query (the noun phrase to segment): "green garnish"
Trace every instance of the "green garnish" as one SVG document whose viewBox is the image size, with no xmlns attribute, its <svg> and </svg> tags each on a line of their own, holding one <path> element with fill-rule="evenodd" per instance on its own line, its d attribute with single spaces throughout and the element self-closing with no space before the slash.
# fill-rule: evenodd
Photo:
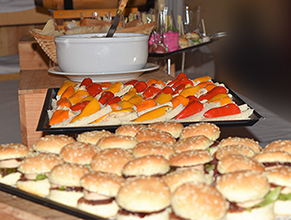
<svg viewBox="0 0 291 220">
<path fill-rule="evenodd" d="M 65 188 L 66 187 L 62 186 L 57 189 L 60 191 L 65 191 Z"/>
<path fill-rule="evenodd" d="M 34 181 L 42 180 L 47 178 L 48 177 L 44 174 L 38 174 L 35 179 Z"/>
<path fill-rule="evenodd" d="M 276 187 L 276 188 L 268 193 L 265 198 L 264 201 L 261 202 L 258 206 L 262 207 L 272 203 L 276 201 L 277 200 L 279 196 L 281 191 L 281 187 Z"/>
<path fill-rule="evenodd" d="M 278 199 L 284 201 L 291 200 L 291 193 L 287 193 L 289 194 L 280 194 Z"/>
<path fill-rule="evenodd" d="M 208 172 L 213 171 L 215 169 L 215 165 L 211 163 L 207 163 L 209 164 L 205 164 L 205 170 Z"/>
</svg>

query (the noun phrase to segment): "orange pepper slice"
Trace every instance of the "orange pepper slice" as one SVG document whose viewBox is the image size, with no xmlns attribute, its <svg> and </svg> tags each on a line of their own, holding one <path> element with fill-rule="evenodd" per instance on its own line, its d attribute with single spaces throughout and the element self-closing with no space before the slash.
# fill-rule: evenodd
<svg viewBox="0 0 291 220">
<path fill-rule="evenodd" d="M 215 84 L 211 81 L 205 81 L 200 83 L 197 85 L 201 88 L 205 88 L 204 87 L 210 84 Z"/>
<path fill-rule="evenodd" d="M 54 125 L 63 121 L 69 118 L 69 110 L 56 110 L 53 114 L 49 122 L 50 127 L 52 125 Z"/>
<path fill-rule="evenodd" d="M 124 95 L 121 99 L 123 101 L 127 101 L 132 97 L 137 94 L 136 91 L 136 89 L 135 88 L 131 88 L 128 92 L 128 93 Z"/>
<path fill-rule="evenodd" d="M 122 109 L 121 108 L 119 104 L 117 103 L 113 103 L 111 104 L 110 105 L 110 106 L 113 112 L 114 111 Z"/>
<path fill-rule="evenodd" d="M 226 105 L 232 103 L 232 102 L 231 98 L 227 96 L 227 97 L 222 98 L 217 100 L 211 101 L 216 103 L 217 102 L 218 102 L 222 105 L 220 106 Z"/>
<path fill-rule="evenodd" d="M 172 95 L 170 94 L 162 93 L 154 100 L 159 104 L 163 104 L 168 102 L 172 100 Z"/>
<path fill-rule="evenodd" d="M 112 93 L 116 93 L 120 91 L 123 84 L 120 82 L 117 82 L 113 83 L 110 87 L 103 91 L 103 92 L 106 91 L 111 91 Z"/>
<path fill-rule="evenodd" d="M 206 81 L 210 81 L 211 79 L 211 77 L 209 76 L 201 76 L 203 77 L 198 77 L 194 79 L 193 80 L 193 81 L 198 82 L 199 80 L 200 83 Z"/>
<path fill-rule="evenodd" d="M 94 99 L 94 97 L 89 95 L 90 96 L 85 97 L 82 101 L 81 99 L 82 103 L 84 101 L 90 101 Z"/>
<path fill-rule="evenodd" d="M 143 97 L 140 95 L 135 95 L 131 97 L 128 101 L 128 102 L 134 104 L 132 105 L 136 105 L 143 101 Z"/>
<path fill-rule="evenodd" d="M 175 108 L 181 104 L 184 106 L 188 105 L 189 101 L 189 99 L 183 96 L 179 95 L 175 97 L 171 100 L 171 101 L 173 105 L 173 108 Z"/>
<path fill-rule="evenodd" d="M 152 110 L 140 116 L 136 119 L 133 121 L 138 122 L 140 122 L 149 120 L 157 118 L 164 115 L 166 113 L 171 110 L 172 110 L 172 107 L 168 106 L 162 106 L 162 107 Z"/>
<path fill-rule="evenodd" d="M 198 85 L 196 86 L 191 86 L 184 89 L 180 92 L 180 95 L 185 97 L 192 96 L 196 94 L 200 88 Z"/>
<path fill-rule="evenodd" d="M 155 83 L 158 84 L 165 86 L 165 83 L 161 80 L 159 80 Z"/>
<path fill-rule="evenodd" d="M 68 98 L 64 97 L 65 98 L 61 98 L 61 99 L 57 101 L 57 106 L 62 107 L 69 107 L 70 109 L 71 105 L 71 104 Z"/>
<path fill-rule="evenodd" d="M 127 101 L 122 101 L 120 102 L 119 103 L 120 107 L 123 109 L 130 108 L 136 105 L 134 105 L 134 104 Z"/>
<path fill-rule="evenodd" d="M 105 88 L 109 88 L 112 84 L 111 82 L 101 82 L 100 85 Z"/>
<path fill-rule="evenodd" d="M 209 91 L 216 87 L 216 85 L 214 84 L 209 84 L 204 87 L 207 91 Z"/>
<path fill-rule="evenodd" d="M 95 113 L 101 109 L 101 105 L 100 104 L 96 98 L 95 98 L 89 102 L 84 108 L 81 113 L 73 118 L 70 122 L 71 123 L 72 123 L 84 117 L 91 115 Z"/>
<path fill-rule="evenodd" d="M 61 96 L 61 100 L 63 98 L 68 98 L 73 95 L 74 95 L 75 91 L 74 87 L 70 86 L 66 88 L 66 89 Z"/>
<path fill-rule="evenodd" d="M 156 106 L 156 101 L 153 99 L 148 99 L 144 100 L 138 104 L 136 106 L 137 112 L 139 112 L 155 106 Z"/>
<path fill-rule="evenodd" d="M 213 101 L 221 99 L 225 97 L 229 97 L 228 94 L 223 93 L 219 93 L 221 94 L 218 94 L 213 97 L 206 102 L 213 102 Z"/>
<path fill-rule="evenodd" d="M 69 100 L 71 103 L 73 105 L 81 101 L 88 96 L 89 96 L 88 92 L 85 90 L 80 90 L 78 91 L 71 96 L 70 95 Z"/>
<path fill-rule="evenodd" d="M 63 94 L 66 89 L 70 86 L 74 87 L 75 85 L 76 84 L 68 80 L 66 80 L 62 85 L 59 90 L 57 94 L 57 96 L 59 96 Z"/>
<path fill-rule="evenodd" d="M 149 79 L 146 84 L 147 84 L 147 86 L 151 85 L 152 84 L 157 84 L 155 83 L 159 80 L 153 79 Z"/>
</svg>

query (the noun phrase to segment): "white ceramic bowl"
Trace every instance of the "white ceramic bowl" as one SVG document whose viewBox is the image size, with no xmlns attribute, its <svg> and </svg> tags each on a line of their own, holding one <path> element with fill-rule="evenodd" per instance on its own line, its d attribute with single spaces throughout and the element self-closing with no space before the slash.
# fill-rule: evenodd
<svg viewBox="0 0 291 220">
<path fill-rule="evenodd" d="M 141 69 L 146 65 L 148 57 L 148 35 L 137 33 L 115 33 L 113 37 L 106 38 L 104 33 L 97 33 L 95 34 L 66 35 L 55 37 L 57 58 L 59 67 L 63 72 L 82 73 L 95 73 L 118 72 L 137 70 Z"/>
</svg>

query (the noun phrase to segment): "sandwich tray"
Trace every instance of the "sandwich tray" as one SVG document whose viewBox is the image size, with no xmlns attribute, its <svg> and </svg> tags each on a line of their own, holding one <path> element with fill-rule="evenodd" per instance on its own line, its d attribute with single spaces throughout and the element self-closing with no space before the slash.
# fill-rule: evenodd
<svg viewBox="0 0 291 220">
<path fill-rule="evenodd" d="M 86 212 L 76 208 L 61 204 L 62 203 L 55 202 L 49 199 L 45 198 L 26 192 L 15 187 L 14 187 L 0 183 L 0 190 L 2 191 L 16 196 L 27 200 L 47 207 L 66 213 L 80 218 L 83 219 L 91 219 L 102 220 L 106 220 L 106 219 L 99 216 L 94 215 L 88 212 Z"/>
<path fill-rule="evenodd" d="M 78 134 L 87 131 L 98 130 L 102 130 L 104 129 L 113 132 L 121 125 L 117 125 L 103 126 L 105 125 L 95 126 L 73 127 L 57 127 L 51 128 L 49 125 L 49 119 L 47 111 L 52 109 L 51 103 L 53 98 L 55 98 L 57 93 L 59 89 L 57 87 L 48 89 L 44 103 L 39 120 L 38 125 L 36 130 L 46 132 L 50 134 Z M 223 127 L 248 126 L 252 126 L 260 120 L 265 119 L 255 109 L 252 114 L 248 119 L 238 120 L 221 120 L 213 121 L 215 120 L 204 121 L 202 122 L 206 122 L 213 123 L 219 126 Z M 232 90 L 228 88 L 229 92 L 233 97 L 233 99 L 238 105 L 247 104 L 236 94 Z M 191 124 L 198 123 L 197 121 L 190 121 L 188 122 L 181 122 L 185 127 Z M 250 107 L 253 109 L 252 107 L 248 105 Z"/>
<path fill-rule="evenodd" d="M 209 44 L 214 43 L 212 42 L 219 40 L 217 39 L 210 39 L 209 41 L 205 42 L 195 45 L 181 49 L 176 50 L 171 52 L 163 53 L 149 53 L 149 57 L 161 58 L 165 58 L 172 55 L 179 54 L 186 52 L 188 52 L 192 50 Z"/>
</svg>

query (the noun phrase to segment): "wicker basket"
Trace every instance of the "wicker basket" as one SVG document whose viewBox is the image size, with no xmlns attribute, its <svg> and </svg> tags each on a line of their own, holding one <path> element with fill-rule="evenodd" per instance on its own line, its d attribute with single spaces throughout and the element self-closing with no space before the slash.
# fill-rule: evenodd
<svg viewBox="0 0 291 220">
<path fill-rule="evenodd" d="M 43 30 L 37 29 L 32 29 L 28 32 L 30 32 L 30 36 L 31 34 L 35 39 L 42 49 L 52 61 L 56 64 L 57 64 L 56 47 L 54 39 L 54 36 L 50 36 L 41 34 L 41 31 Z"/>
<path fill-rule="evenodd" d="M 57 64 L 56 45 L 54 40 L 54 36 L 45 35 L 41 34 L 41 31 L 43 30 L 37 29 L 31 29 L 30 31 L 30 35 L 32 35 L 35 39 L 42 49 L 52 61 L 56 64 Z M 139 33 L 150 34 L 155 26 L 155 24 L 157 23 L 153 22 L 152 23 L 141 25 L 134 27 L 126 28 L 119 30 L 115 31 L 118 33 Z"/>
</svg>

